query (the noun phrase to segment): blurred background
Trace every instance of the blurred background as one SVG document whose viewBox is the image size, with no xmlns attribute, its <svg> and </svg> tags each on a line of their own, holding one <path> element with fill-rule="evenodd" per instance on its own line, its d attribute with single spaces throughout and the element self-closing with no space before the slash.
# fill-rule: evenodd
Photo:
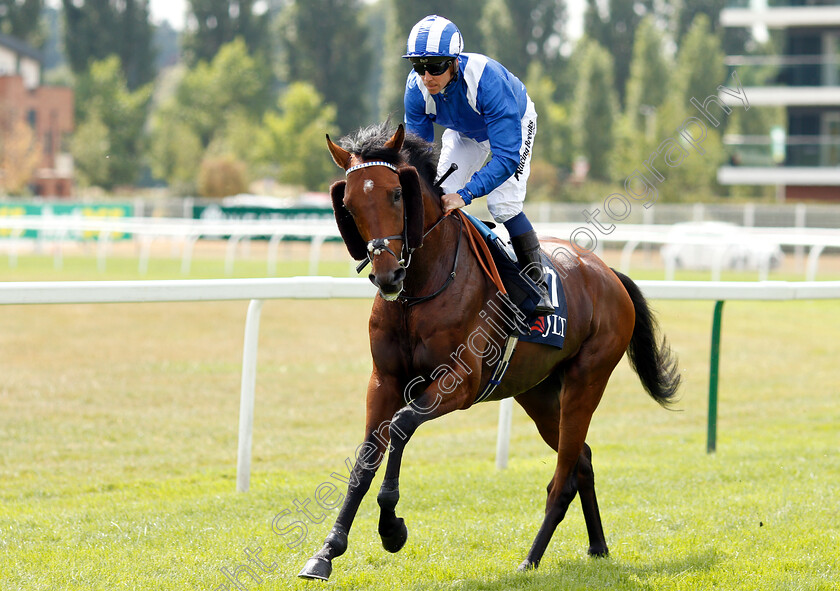
<svg viewBox="0 0 840 591">
<path fill-rule="evenodd" d="M 712 103 L 721 125 L 708 127 L 701 154 L 693 152 L 660 183 L 658 202 L 840 200 L 840 15 L 836 2 L 807 1 L 641 0 L 449 0 L 418 3 L 402 0 L 0 0 L 0 195 L 72 199 L 218 197 L 246 194 L 293 198 L 325 192 L 338 171 L 324 148 L 324 133 L 338 136 L 383 119 L 402 121 L 402 93 L 408 68 L 401 56 L 410 26 L 430 12 L 445 15 L 461 28 L 467 51 L 485 53 L 499 60 L 525 82 L 540 114 L 533 160 L 529 202 L 597 201 L 624 188 L 624 182 L 689 117 L 699 115 L 691 100 L 705 101 L 722 84 L 735 89 L 734 70 L 752 107 L 720 97 L 732 110 L 728 114 Z"/>
</svg>

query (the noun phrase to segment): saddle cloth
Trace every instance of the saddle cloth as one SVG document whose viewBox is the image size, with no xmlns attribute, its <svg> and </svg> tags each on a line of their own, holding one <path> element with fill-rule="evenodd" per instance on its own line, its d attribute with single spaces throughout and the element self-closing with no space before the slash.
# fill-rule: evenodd
<svg viewBox="0 0 840 591">
<path fill-rule="evenodd" d="M 525 321 L 530 328 L 530 332 L 518 335 L 520 341 L 531 342 L 562 348 L 565 337 L 567 318 L 567 305 L 560 274 L 545 253 L 541 253 L 545 277 L 552 303 L 555 307 L 555 314 L 548 316 L 534 316 L 534 310 L 539 299 L 535 284 L 527 275 L 521 272 L 512 248 L 501 239 L 488 225 L 465 211 L 464 216 L 479 232 L 487 244 L 503 284 L 507 290 L 510 301 L 519 311 L 519 319 Z"/>
</svg>

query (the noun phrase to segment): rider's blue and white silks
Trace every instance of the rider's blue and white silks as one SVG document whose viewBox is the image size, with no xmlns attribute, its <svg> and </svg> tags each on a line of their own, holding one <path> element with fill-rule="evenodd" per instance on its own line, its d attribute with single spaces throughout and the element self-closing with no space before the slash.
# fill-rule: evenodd
<svg viewBox="0 0 840 591">
<path fill-rule="evenodd" d="M 474 197 L 488 196 L 488 208 L 497 222 L 504 222 L 522 211 L 536 126 L 537 115 L 523 83 L 498 62 L 481 54 L 463 53 L 458 57 L 458 75 L 439 94 L 430 94 L 424 86 L 420 75 L 413 71 L 408 76 L 405 94 L 405 121 L 407 129 L 429 141 L 434 141 L 434 122 L 445 128 L 438 172 L 439 176 L 449 168 L 450 163 L 455 162 L 460 168 L 443 183 L 445 193 L 459 192 L 467 203 Z M 491 159 L 484 165 L 489 154 Z"/>
</svg>

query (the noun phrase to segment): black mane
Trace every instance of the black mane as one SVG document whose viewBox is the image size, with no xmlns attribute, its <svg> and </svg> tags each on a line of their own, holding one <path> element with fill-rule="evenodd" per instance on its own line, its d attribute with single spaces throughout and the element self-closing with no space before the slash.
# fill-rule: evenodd
<svg viewBox="0 0 840 591">
<path fill-rule="evenodd" d="M 385 148 L 384 144 L 394 135 L 396 129 L 392 128 L 389 121 L 362 128 L 353 134 L 343 137 L 339 142 L 342 147 L 365 161 L 380 160 L 396 165 L 405 162 L 416 168 L 419 174 L 429 185 L 433 187 L 436 176 L 438 155 L 433 144 L 410 132 L 406 132 L 402 150 L 398 152 L 392 149 Z"/>
</svg>

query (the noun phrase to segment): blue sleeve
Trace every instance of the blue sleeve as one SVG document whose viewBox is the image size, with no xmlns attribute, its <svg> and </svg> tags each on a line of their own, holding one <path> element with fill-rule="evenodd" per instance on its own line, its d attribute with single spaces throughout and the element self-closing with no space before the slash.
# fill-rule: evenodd
<svg viewBox="0 0 840 591">
<path fill-rule="evenodd" d="M 492 156 L 489 162 L 472 177 L 464 188 L 475 196 L 485 196 L 507 180 L 516 172 L 519 162 L 522 139 L 521 118 L 517 93 L 524 93 L 525 89 L 519 82 L 520 88 L 513 88 L 508 78 L 494 69 L 487 67 L 484 72 L 479 83 L 477 101 L 486 123 Z"/>
<path fill-rule="evenodd" d="M 424 97 L 417 84 L 417 80 L 413 73 L 410 73 L 407 80 L 404 98 L 405 118 L 406 130 L 423 138 L 428 142 L 433 143 L 435 139 L 433 122 L 426 113 L 426 106 Z"/>
</svg>

